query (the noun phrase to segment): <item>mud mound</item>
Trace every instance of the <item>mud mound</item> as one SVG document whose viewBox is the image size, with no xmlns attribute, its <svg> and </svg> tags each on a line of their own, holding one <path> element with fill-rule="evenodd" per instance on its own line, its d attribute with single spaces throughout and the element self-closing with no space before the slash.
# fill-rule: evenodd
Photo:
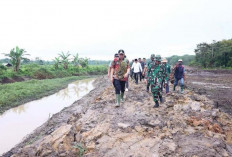
<svg viewBox="0 0 232 157">
<path fill-rule="evenodd" d="M 31 135 L 26 138 L 23 142 L 3 156 L 25 157 L 40 156 L 69 156 L 104 157 L 117 157 L 142 156 L 146 157 L 171 156 L 173 157 L 178 156 L 219 156 L 232 156 L 232 123 L 231 118 L 228 114 L 220 112 L 220 110 L 212 107 L 212 102 L 204 96 L 186 90 L 184 96 L 176 92 L 165 97 L 165 103 L 161 104 L 160 108 L 156 109 L 152 108 L 154 104 L 150 93 L 146 93 L 144 84 L 136 85 L 132 82 L 129 92 L 126 93 L 126 102 L 118 108 L 114 108 L 115 99 L 114 90 L 110 82 L 104 78 L 95 83 L 97 88 L 88 95 L 74 104 L 70 107 L 53 116 L 49 121 L 39 128 Z"/>
</svg>

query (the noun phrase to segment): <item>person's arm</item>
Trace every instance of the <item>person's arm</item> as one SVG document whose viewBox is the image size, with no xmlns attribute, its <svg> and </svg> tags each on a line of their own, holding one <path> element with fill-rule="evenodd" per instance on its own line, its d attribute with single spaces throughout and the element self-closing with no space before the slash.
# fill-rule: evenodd
<svg viewBox="0 0 232 157">
<path fill-rule="evenodd" d="M 112 84 L 114 79 L 113 77 L 115 69 L 115 63 L 114 60 L 111 64 L 111 75 L 110 77 L 111 79 Z"/>
<path fill-rule="evenodd" d="M 135 68 L 134 67 L 134 64 L 133 62 L 131 69 Z"/>
<path fill-rule="evenodd" d="M 183 75 L 184 81 L 186 77 L 185 76 L 185 68 L 183 66 Z"/>
<path fill-rule="evenodd" d="M 124 78 L 127 78 L 129 74 L 130 70 L 130 67 L 128 59 L 127 62 L 127 71 L 124 75 Z"/>
</svg>

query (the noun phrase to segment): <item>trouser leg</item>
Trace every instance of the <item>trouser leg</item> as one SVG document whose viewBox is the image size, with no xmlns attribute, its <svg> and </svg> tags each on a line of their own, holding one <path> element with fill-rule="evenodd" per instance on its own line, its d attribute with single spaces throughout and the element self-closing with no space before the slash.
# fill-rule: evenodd
<svg viewBox="0 0 232 157">
<path fill-rule="evenodd" d="M 142 72 L 139 72 L 140 79 L 140 83 L 142 80 Z"/>
<path fill-rule="evenodd" d="M 126 81 L 126 87 L 128 90 L 129 86 L 129 81 Z"/>
<path fill-rule="evenodd" d="M 166 93 L 169 93 L 169 81 L 167 81 L 166 88 Z"/>
<path fill-rule="evenodd" d="M 138 84 L 138 73 L 134 73 L 134 77 L 135 77 L 136 84 Z"/>
<path fill-rule="evenodd" d="M 147 92 L 149 92 L 150 83 L 148 81 L 147 86 Z"/>
<path fill-rule="evenodd" d="M 163 87 L 164 81 L 162 81 L 161 86 L 161 92 L 163 92 Z"/>
<path fill-rule="evenodd" d="M 119 80 L 115 79 L 114 78 L 115 91 L 116 94 L 120 94 L 121 89 L 121 85 Z"/>
<path fill-rule="evenodd" d="M 121 93 L 124 93 L 125 91 L 125 87 L 126 81 L 120 81 L 121 90 L 120 88 Z"/>
<path fill-rule="evenodd" d="M 177 85 L 178 85 L 178 81 L 179 81 L 176 77 L 175 79 L 173 88 L 174 92 Z"/>
<path fill-rule="evenodd" d="M 181 92 L 183 92 L 184 84 L 184 78 L 181 78 L 180 80 Z"/>
</svg>

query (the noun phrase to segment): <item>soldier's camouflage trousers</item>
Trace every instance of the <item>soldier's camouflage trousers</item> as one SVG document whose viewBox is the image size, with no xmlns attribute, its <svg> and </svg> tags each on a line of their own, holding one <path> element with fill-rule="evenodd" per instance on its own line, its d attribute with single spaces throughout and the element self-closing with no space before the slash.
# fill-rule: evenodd
<svg viewBox="0 0 232 157">
<path fill-rule="evenodd" d="M 161 96 L 161 90 L 160 85 L 156 85 L 154 84 L 150 86 L 152 87 L 151 88 L 153 99 L 154 102 L 158 101 L 160 96 Z"/>
</svg>

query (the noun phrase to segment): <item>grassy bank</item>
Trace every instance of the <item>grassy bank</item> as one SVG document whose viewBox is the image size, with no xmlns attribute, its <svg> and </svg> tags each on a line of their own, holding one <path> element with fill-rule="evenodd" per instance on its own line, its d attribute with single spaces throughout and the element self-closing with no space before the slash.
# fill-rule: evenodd
<svg viewBox="0 0 232 157">
<path fill-rule="evenodd" d="M 73 77 L 59 78 L 53 79 L 37 80 L 33 80 L 8 84 L 0 85 L 0 113 L 2 113 L 8 109 L 9 109 L 30 101 L 41 98 L 45 96 L 50 95 L 60 90 L 61 89 L 66 87 L 69 83 L 74 81 L 84 79 L 89 77 L 87 76 L 82 76 L 76 77 L 78 76 L 71 76 Z"/>
</svg>

